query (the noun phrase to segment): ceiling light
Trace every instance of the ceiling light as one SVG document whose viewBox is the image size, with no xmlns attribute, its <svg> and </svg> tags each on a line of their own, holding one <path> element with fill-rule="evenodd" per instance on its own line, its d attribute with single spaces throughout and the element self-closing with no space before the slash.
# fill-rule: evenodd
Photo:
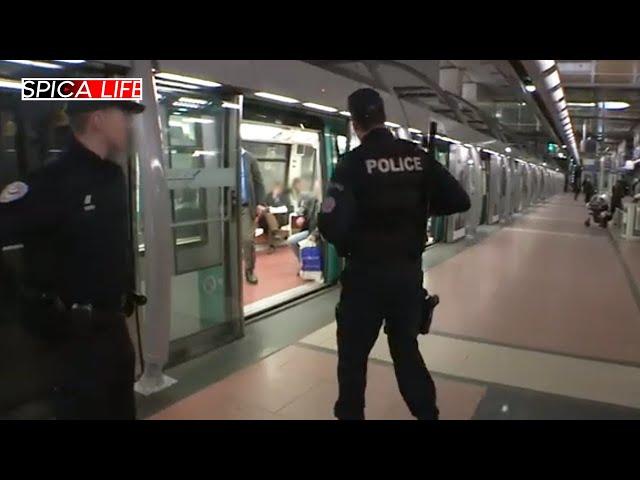
<svg viewBox="0 0 640 480">
<path fill-rule="evenodd" d="M 238 109 L 238 110 L 242 107 L 238 104 L 227 102 L 222 102 L 222 105 L 220 105 L 224 108 L 234 109 Z"/>
<path fill-rule="evenodd" d="M 564 93 L 563 89 L 561 87 L 552 92 L 551 96 L 555 99 L 554 100 L 558 101 L 564 97 L 565 96 Z"/>
<path fill-rule="evenodd" d="M 443 135 L 437 134 L 436 133 L 436 138 L 449 142 L 457 144 L 461 144 L 461 142 L 459 141 Z"/>
<path fill-rule="evenodd" d="M 511 147 L 506 147 L 505 150 L 505 152 L 509 153 L 513 152 L 512 151 Z"/>
<path fill-rule="evenodd" d="M 536 60 L 539 66 L 541 71 L 543 72 L 555 66 L 556 64 L 554 60 Z"/>
<path fill-rule="evenodd" d="M 332 113 L 339 111 L 336 108 L 323 105 L 310 102 L 305 102 L 307 103 L 303 103 L 303 106 L 313 109 Z"/>
<path fill-rule="evenodd" d="M 346 111 L 340 111 L 339 113 L 344 116 L 350 117 L 351 116 L 350 112 Z"/>
<path fill-rule="evenodd" d="M 191 85 L 179 82 L 169 81 L 168 80 L 157 79 L 156 84 L 164 86 L 170 86 L 177 87 L 188 90 L 197 90 L 200 88 L 199 86 Z"/>
<path fill-rule="evenodd" d="M 414 128 L 410 128 L 412 127 L 408 128 L 408 131 L 413 133 L 420 134 L 422 133 L 422 131 L 418 129 Z"/>
<path fill-rule="evenodd" d="M 209 118 L 205 118 L 187 117 L 183 117 L 182 119 L 184 122 L 195 123 L 209 124 L 214 123 L 214 120 Z"/>
<path fill-rule="evenodd" d="M 609 110 L 620 110 L 625 109 L 630 107 L 630 104 L 626 102 L 622 101 L 607 101 L 603 102 L 599 102 L 598 105 L 599 108 L 603 108 Z"/>
<path fill-rule="evenodd" d="M 194 104 L 192 103 L 187 103 L 178 101 L 174 101 L 176 102 L 173 102 L 173 105 L 178 107 L 195 108 L 201 108 L 201 105 Z"/>
<path fill-rule="evenodd" d="M 546 85 L 548 89 L 552 89 L 557 87 L 560 83 L 560 79 L 559 75 L 557 71 L 554 71 L 546 77 L 545 80 Z"/>
<path fill-rule="evenodd" d="M 207 100 L 189 97 L 180 97 L 178 101 L 181 102 L 196 104 L 201 105 L 205 105 L 209 103 Z"/>
<path fill-rule="evenodd" d="M 399 128 L 400 126 L 401 125 L 392 122 L 388 122 L 388 121 L 384 123 L 387 127 L 395 128 Z"/>
<path fill-rule="evenodd" d="M 164 72 L 160 72 L 155 75 L 158 79 L 159 78 L 172 81 L 183 82 L 191 84 L 208 87 L 220 87 L 222 84 L 215 82 L 198 78 L 187 76 Z"/>
<path fill-rule="evenodd" d="M 525 90 L 530 93 L 532 93 L 536 91 L 536 89 L 535 85 L 529 84 L 527 85 L 525 85 Z"/>
<path fill-rule="evenodd" d="M 299 103 L 299 101 L 293 98 L 270 93 L 266 92 L 256 92 L 255 95 L 259 97 L 264 98 L 271 100 L 278 101 L 284 103 L 292 104 Z"/>
<path fill-rule="evenodd" d="M 3 60 L 7 62 L 15 63 L 32 66 L 44 68 L 55 69 L 61 69 L 64 68 L 58 65 L 46 62 L 35 61 L 27 60 Z"/>
<path fill-rule="evenodd" d="M 597 105 L 593 102 L 569 102 L 567 105 L 571 107 L 594 107 Z"/>
<path fill-rule="evenodd" d="M 156 90 L 160 92 L 174 92 L 187 93 L 191 93 L 189 90 L 183 89 L 174 88 L 160 85 L 156 85 Z M 187 88 L 192 88 L 192 87 L 191 86 L 187 86 Z M 198 87 L 193 87 L 193 88 L 197 88 Z"/>
<path fill-rule="evenodd" d="M 218 155 L 219 151 L 209 150 L 196 150 L 192 155 L 192 157 L 203 156 L 214 156 Z"/>
<path fill-rule="evenodd" d="M 85 60 L 55 60 L 53 61 L 59 62 L 73 64 L 79 64 L 84 63 L 87 61 Z"/>
<path fill-rule="evenodd" d="M 0 78 L 0 88 L 5 88 L 21 90 L 22 86 L 21 82 L 9 79 L 6 79 Z"/>
</svg>

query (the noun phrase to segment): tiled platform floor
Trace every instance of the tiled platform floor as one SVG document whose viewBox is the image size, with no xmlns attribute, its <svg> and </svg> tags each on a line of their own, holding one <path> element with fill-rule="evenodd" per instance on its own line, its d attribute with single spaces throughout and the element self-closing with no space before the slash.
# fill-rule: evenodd
<svg viewBox="0 0 640 480">
<path fill-rule="evenodd" d="M 640 312 L 624 266 L 640 279 L 640 245 L 621 245 L 619 256 L 607 232 L 597 227 L 584 227 L 585 206 L 568 195 L 559 195 L 521 216 L 486 239 L 428 270 L 424 282 L 441 296 L 432 334 L 420 338 L 420 347 L 437 383 L 439 406 L 443 419 L 497 418 L 640 418 Z M 336 365 L 335 324 L 330 324 L 294 344 L 199 391 L 153 415 L 152 419 L 330 419 L 337 391 L 335 375 Z M 398 392 L 383 333 L 371 353 L 366 413 L 368 419 L 407 419 L 411 417 Z M 332 308 L 325 313 L 331 319 Z"/>
</svg>

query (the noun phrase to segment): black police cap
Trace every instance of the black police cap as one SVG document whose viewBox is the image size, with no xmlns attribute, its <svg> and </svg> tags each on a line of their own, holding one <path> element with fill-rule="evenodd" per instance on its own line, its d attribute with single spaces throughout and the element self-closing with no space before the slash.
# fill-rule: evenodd
<svg viewBox="0 0 640 480">
<path fill-rule="evenodd" d="M 348 109 L 352 116 L 357 119 L 366 119 L 376 114 L 380 114 L 384 115 L 384 103 L 380 95 L 376 90 L 369 88 L 362 88 L 352 93 L 348 98 Z"/>
<path fill-rule="evenodd" d="M 143 112 L 146 107 L 142 104 L 134 101 L 118 100 L 93 101 L 89 100 L 85 101 L 73 101 L 67 102 L 65 111 L 69 114 L 86 113 L 114 107 L 122 110 L 128 113 L 137 114 Z"/>
</svg>

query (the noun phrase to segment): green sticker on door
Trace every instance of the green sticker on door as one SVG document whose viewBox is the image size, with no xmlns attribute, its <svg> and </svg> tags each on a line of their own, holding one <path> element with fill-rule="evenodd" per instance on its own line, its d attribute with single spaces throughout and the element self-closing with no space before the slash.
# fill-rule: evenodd
<svg viewBox="0 0 640 480">
<path fill-rule="evenodd" d="M 199 293 L 200 317 L 202 328 L 207 328 L 225 322 L 224 313 L 224 289 L 223 266 L 215 266 L 198 272 Z"/>
</svg>

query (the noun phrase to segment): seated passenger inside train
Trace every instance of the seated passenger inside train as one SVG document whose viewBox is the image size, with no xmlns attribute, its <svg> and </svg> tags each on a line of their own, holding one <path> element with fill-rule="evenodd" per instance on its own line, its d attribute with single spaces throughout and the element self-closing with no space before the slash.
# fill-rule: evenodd
<svg viewBox="0 0 640 480">
<path fill-rule="evenodd" d="M 289 197 L 290 203 L 294 209 L 298 208 L 302 196 L 303 188 L 303 184 L 302 179 L 298 178 L 294 178 L 292 181 L 291 186 L 287 193 Z"/>
<path fill-rule="evenodd" d="M 286 235 L 286 231 L 282 231 L 282 227 L 287 226 L 289 222 L 289 215 L 294 209 L 290 199 L 289 194 L 284 188 L 281 182 L 276 182 L 266 197 L 265 202 L 268 209 L 264 211 L 258 223 L 267 233 L 269 248 L 268 253 L 273 253 L 276 248 L 276 243 L 279 236 Z"/>
<path fill-rule="evenodd" d="M 319 210 L 321 199 L 321 182 L 318 178 L 314 183 L 313 191 L 308 193 L 302 193 L 300 199 L 297 210 L 294 212 L 295 218 L 293 227 L 298 231 L 290 236 L 287 241 L 297 259 L 299 260 L 300 249 L 299 243 L 309 238 L 315 241 L 320 239 L 317 227 L 317 217 Z"/>
</svg>

